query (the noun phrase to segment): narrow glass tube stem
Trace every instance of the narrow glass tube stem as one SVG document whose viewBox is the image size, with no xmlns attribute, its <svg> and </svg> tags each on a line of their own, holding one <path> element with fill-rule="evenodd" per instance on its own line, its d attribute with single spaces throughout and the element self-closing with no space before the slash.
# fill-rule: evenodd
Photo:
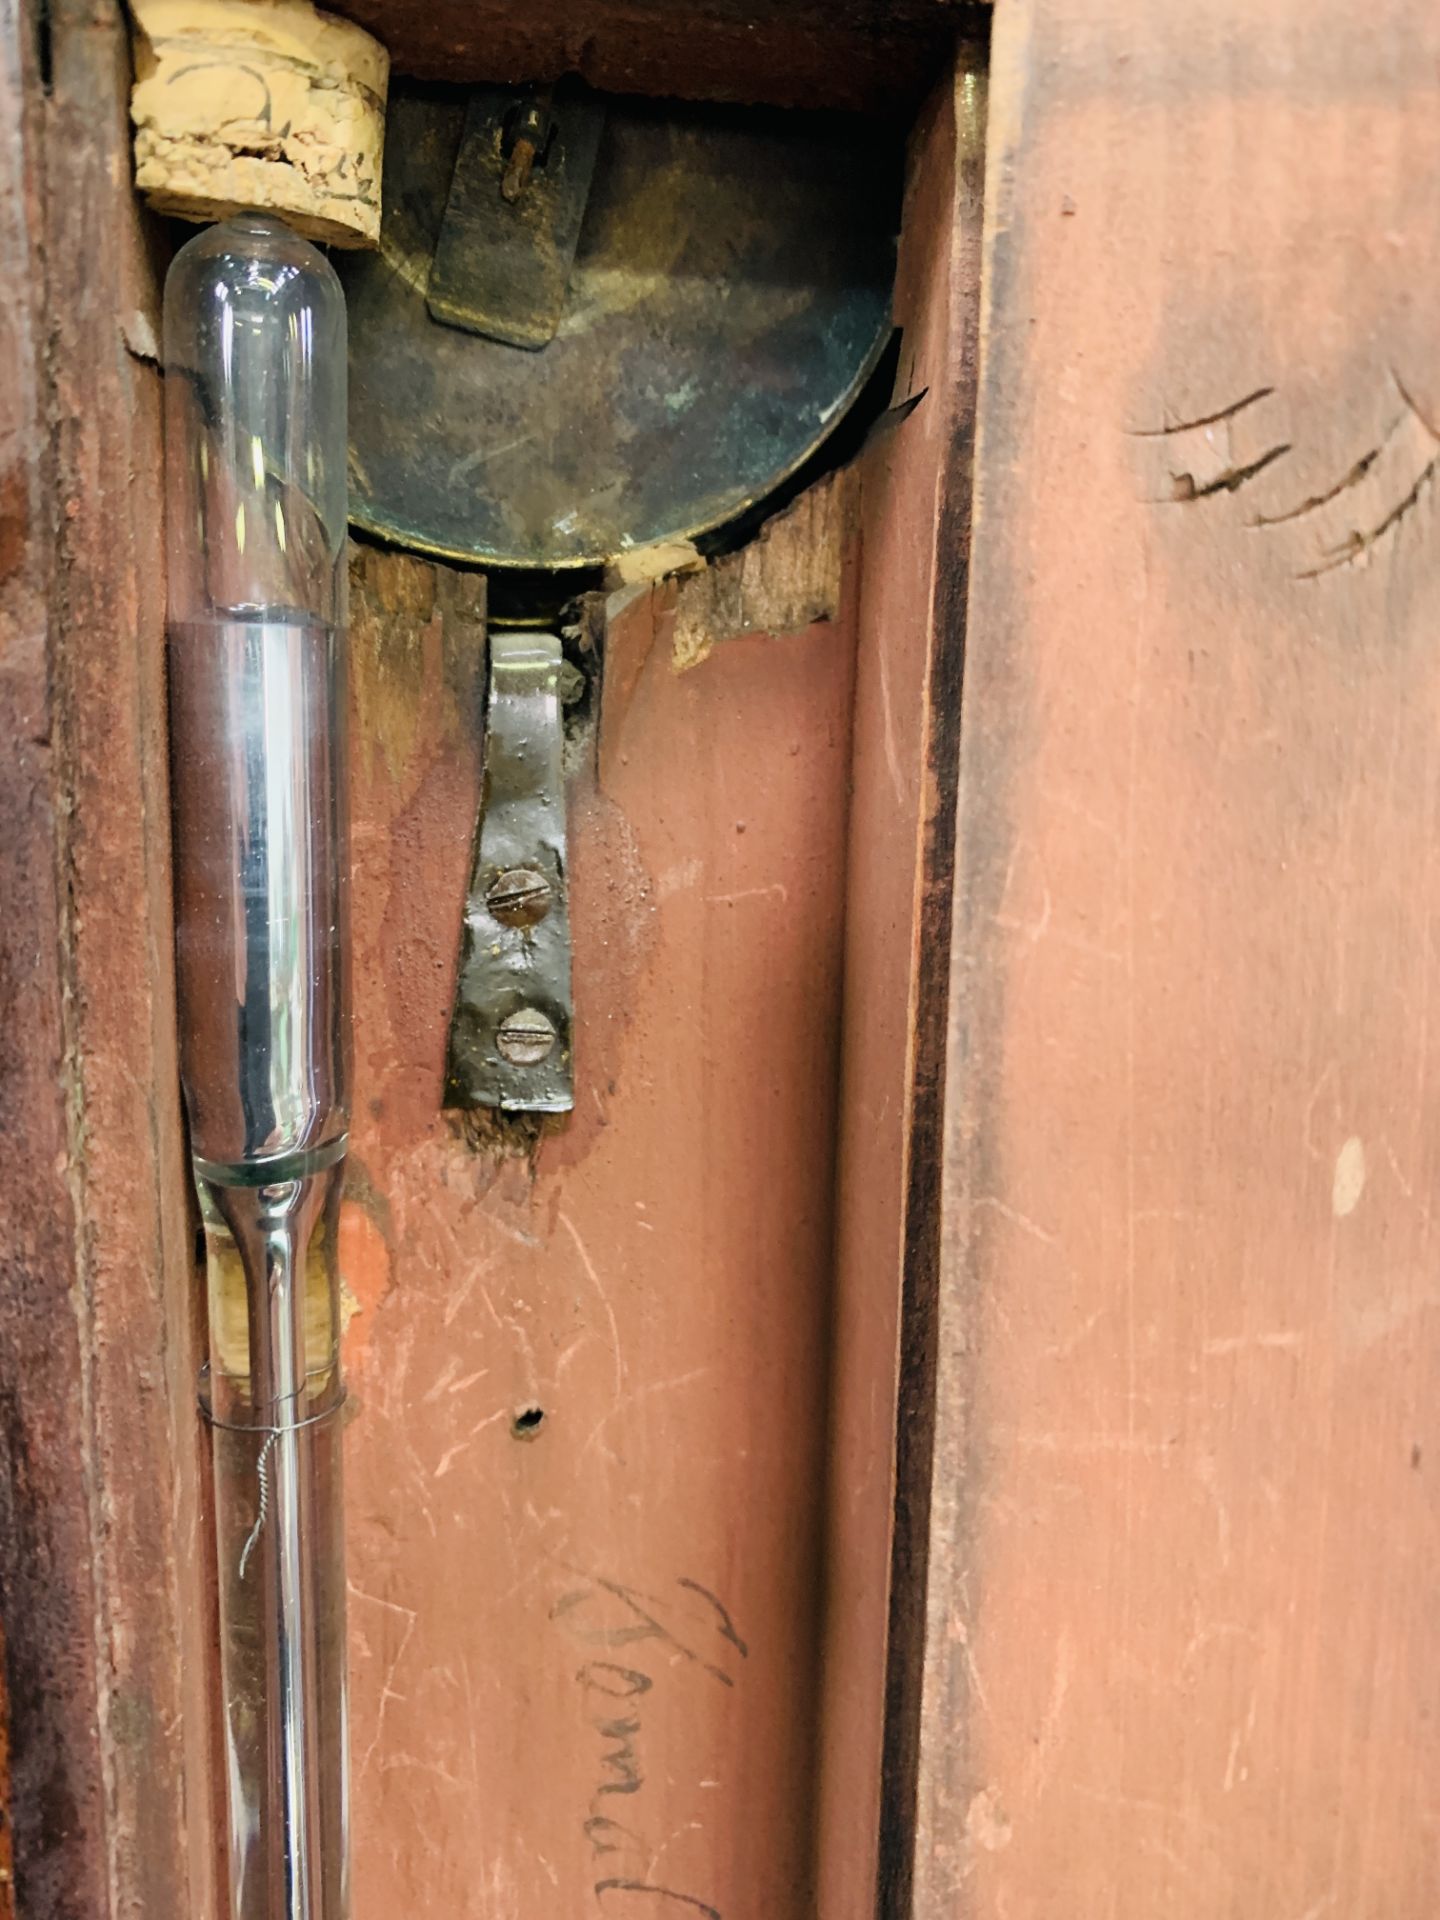
<svg viewBox="0 0 1440 1920">
<path fill-rule="evenodd" d="M 273 1855 L 284 1914 L 297 1920 L 314 1920 L 322 1911 L 320 1890 L 312 1883 L 311 1834 L 318 1833 L 316 1672 L 315 1621 L 307 1554 L 299 1420 L 305 1393 L 302 1292 L 296 1280 L 296 1253 L 290 1221 L 272 1224 L 266 1242 L 266 1302 L 272 1377 L 265 1392 L 274 1413 L 269 1460 L 269 1539 L 262 1540 L 268 1604 L 274 1615 L 274 1630 L 267 1636 L 274 1662 L 273 1787 L 281 1841 Z"/>
<path fill-rule="evenodd" d="M 201 1182 L 209 1245 L 211 1316 L 210 1408 L 215 1454 L 217 1543 L 221 1604 L 221 1673 L 230 1799 L 231 1912 L 234 1920 L 340 1920 L 346 1911 L 345 1609 L 341 1525 L 339 1428 L 344 1396 L 338 1358 L 338 1303 L 332 1254 L 337 1170 L 260 1189 Z"/>
</svg>

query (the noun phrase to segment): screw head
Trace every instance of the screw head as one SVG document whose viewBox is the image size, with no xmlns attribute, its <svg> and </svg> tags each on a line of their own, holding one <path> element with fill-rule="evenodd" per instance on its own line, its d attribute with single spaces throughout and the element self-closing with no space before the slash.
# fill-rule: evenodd
<svg viewBox="0 0 1440 1920">
<path fill-rule="evenodd" d="M 501 1055 L 508 1063 L 518 1066 L 533 1066 L 543 1062 L 553 1049 L 557 1036 L 554 1026 L 544 1013 L 534 1008 L 524 1007 L 504 1018 L 497 1031 L 497 1046 Z"/>
<path fill-rule="evenodd" d="M 486 904 L 493 917 L 503 924 L 517 926 L 535 925 L 549 913 L 553 897 L 551 884 L 542 873 L 530 868 L 517 868 L 501 872 L 491 883 L 486 894 Z"/>
</svg>

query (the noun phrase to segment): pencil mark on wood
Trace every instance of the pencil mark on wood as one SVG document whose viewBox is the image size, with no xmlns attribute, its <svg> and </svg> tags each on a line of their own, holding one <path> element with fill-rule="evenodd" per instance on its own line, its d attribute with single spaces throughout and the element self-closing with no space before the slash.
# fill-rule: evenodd
<svg viewBox="0 0 1440 1920">
<path fill-rule="evenodd" d="M 551 1608 L 552 1621 L 566 1620 L 569 1631 L 584 1644 L 616 1649 L 652 1640 L 658 1641 L 689 1663 L 697 1665 L 726 1687 L 734 1687 L 734 1677 L 704 1656 L 667 1626 L 650 1609 L 662 1610 L 670 1603 L 628 1588 L 602 1576 L 594 1576 L 590 1585 L 563 1594 Z M 625 1611 L 617 1623 L 612 1617 L 588 1624 L 571 1618 L 600 1592 L 620 1601 Z"/>
<path fill-rule="evenodd" d="M 704 1916 L 709 1920 L 723 1920 L 720 1911 L 700 1899 L 643 1881 L 618 1879 L 608 1879 L 596 1882 L 594 1890 L 597 1900 L 603 1902 L 606 1895 L 613 1894 L 633 1894 L 650 1896 L 656 1904 L 687 1908 Z"/>
<path fill-rule="evenodd" d="M 719 1618 L 719 1629 L 723 1637 L 736 1647 L 742 1658 L 748 1658 L 748 1645 L 739 1635 L 728 1611 L 716 1595 L 696 1581 L 682 1577 L 676 1583 L 682 1588 L 697 1594 L 714 1608 Z"/>
<path fill-rule="evenodd" d="M 628 1816 L 643 1821 L 645 1703 L 657 1685 L 656 1674 L 609 1657 L 588 1659 L 576 1673 L 587 1724 L 599 1738 L 598 1773 L 581 1824 L 593 1868 L 609 1868 L 591 1884 L 597 1903 L 632 1896 L 647 1903 L 645 1910 L 684 1908 L 716 1920 L 723 1920 L 719 1909 L 702 1899 L 658 1882 L 654 1877 L 665 1848 L 654 1849 L 638 1826 L 613 1819 L 610 1806 L 618 1799 L 635 1811 Z M 665 1658 L 664 1678 L 689 1669 L 705 1673 L 733 1688 L 733 1676 L 705 1657 L 659 1617 L 680 1605 L 675 1599 L 640 1593 L 606 1577 L 585 1575 L 585 1583 L 562 1594 L 550 1608 L 550 1619 L 581 1645 L 610 1651 L 653 1643 Z M 684 1594 L 700 1597 L 714 1613 L 713 1631 L 744 1660 L 749 1650 L 723 1600 L 699 1582 L 682 1575 L 674 1584 Z"/>
<path fill-rule="evenodd" d="M 591 1847 L 593 1858 L 598 1859 L 610 1854 L 623 1851 L 626 1846 L 644 1852 L 645 1842 L 633 1830 L 606 1816 L 590 1816 L 583 1824 L 583 1831 Z"/>
</svg>

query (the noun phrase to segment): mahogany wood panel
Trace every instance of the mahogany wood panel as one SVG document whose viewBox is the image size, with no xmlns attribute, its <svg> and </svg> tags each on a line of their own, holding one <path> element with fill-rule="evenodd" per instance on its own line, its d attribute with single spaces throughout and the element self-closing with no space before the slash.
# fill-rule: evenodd
<svg viewBox="0 0 1440 1920">
<path fill-rule="evenodd" d="M 925 1737 L 915 1864 L 917 1916 L 1428 1920 L 1440 1907 L 1440 1303 L 1432 1222 L 1440 1165 L 1440 1027 L 1431 1011 L 1440 900 L 1440 666 L 1433 480 L 1440 451 L 1440 361 L 1437 357 L 1440 15 L 1424 0 L 1156 7 L 1136 1 L 1001 0 L 992 59 L 984 327 L 962 757 Z"/>
<path fill-rule="evenodd" d="M 939 1187 L 963 627 L 979 299 L 984 76 L 964 57 L 933 94 L 910 139 L 895 309 L 903 340 L 894 407 L 868 445 L 862 465 L 862 552 L 849 868 L 837 1263 L 818 1876 L 823 1920 L 872 1920 L 883 1888 L 882 1912 L 905 1911 L 917 1744 L 934 1375 L 933 1312 L 940 1239 Z"/>
<path fill-rule="evenodd" d="M 397 72 L 447 82 L 543 83 L 574 73 L 603 91 L 793 107 L 912 112 L 946 63 L 957 32 L 976 33 L 985 10 L 964 0 L 708 0 L 692 5 L 662 0 L 493 0 L 346 0 L 336 9 L 366 26 L 389 47 Z"/>
<path fill-rule="evenodd" d="M 207 1913 L 207 1823 L 191 1856 L 185 1814 L 187 1756 L 196 1763 L 189 1806 L 203 1812 L 207 1744 L 203 1612 L 179 1599 L 196 1572 L 193 1291 L 178 1108 L 171 981 L 158 464 L 154 281 L 128 193 L 127 38 L 119 9 L 59 3 L 44 12 L 10 8 L 0 22 L 0 970 L 0 1273 L 0 1579 L 11 1724 L 15 1874 L 21 1912 L 77 1920 L 108 1913 Z"/>
<path fill-rule="evenodd" d="M 478 792 L 484 642 L 464 577 L 395 555 L 361 557 L 352 612 L 357 1070 L 354 1145 L 340 1251 L 353 1307 L 346 1344 L 356 1414 L 347 1445 L 356 1920 L 385 1920 L 415 1902 L 482 1920 L 598 1912 L 623 1920 L 689 1914 L 802 1920 L 810 1914 L 818 1602 L 854 599 L 838 619 L 789 635 L 726 639 L 686 672 L 673 659 L 673 589 L 637 589 L 611 603 L 598 758 L 572 779 L 572 917 L 578 1033 L 576 1114 L 527 1155 L 440 1111 L 447 1028 Z"/>
</svg>

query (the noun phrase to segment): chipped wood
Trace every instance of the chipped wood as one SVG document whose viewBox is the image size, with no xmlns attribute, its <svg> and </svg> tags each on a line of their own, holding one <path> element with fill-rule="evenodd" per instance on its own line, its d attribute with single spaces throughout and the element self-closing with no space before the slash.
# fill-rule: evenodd
<svg viewBox="0 0 1440 1920">
<path fill-rule="evenodd" d="M 679 582 L 674 598 L 671 649 L 674 666 L 682 672 L 706 659 L 716 644 L 751 633 L 789 634 L 838 616 L 844 572 L 856 531 L 859 490 L 858 468 L 851 466 L 824 477 L 763 526 L 756 538 Z"/>
</svg>

